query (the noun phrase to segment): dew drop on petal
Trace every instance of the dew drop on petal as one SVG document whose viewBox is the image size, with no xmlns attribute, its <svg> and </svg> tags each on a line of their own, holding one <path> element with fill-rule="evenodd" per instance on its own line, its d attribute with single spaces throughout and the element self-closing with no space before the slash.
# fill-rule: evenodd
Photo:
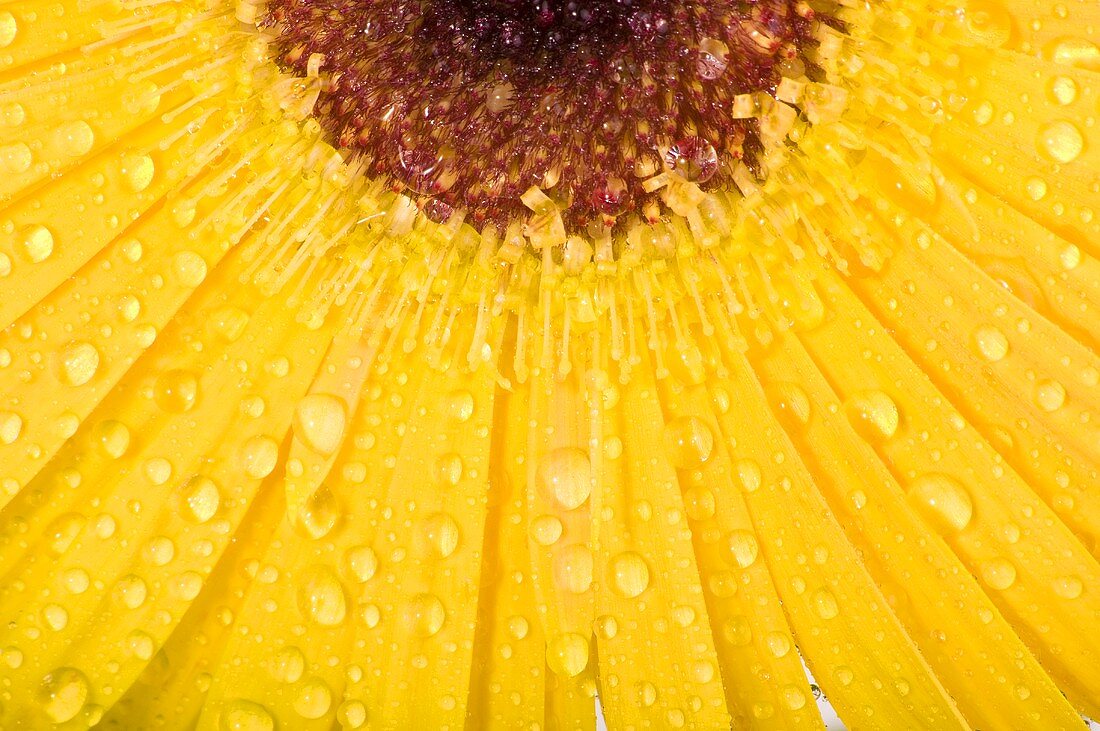
<svg viewBox="0 0 1100 731">
<path fill-rule="evenodd" d="M 23 228 L 20 233 L 19 246 L 19 253 L 28 261 L 32 263 L 39 263 L 45 260 L 53 253 L 55 242 L 52 232 L 44 226 L 36 224 Z"/>
<path fill-rule="evenodd" d="M 0 444 L 12 444 L 20 435 L 22 430 L 23 422 L 22 418 L 15 412 L 4 411 L 0 413 Z"/>
<path fill-rule="evenodd" d="M 219 715 L 219 731 L 275 731 L 276 725 L 274 719 L 268 710 L 260 704 L 251 701 L 240 699 L 234 699 L 225 703 Z"/>
<path fill-rule="evenodd" d="M 406 610 L 406 614 L 410 627 L 415 634 L 422 637 L 429 637 L 438 633 L 443 626 L 446 618 L 446 612 L 444 606 L 437 596 L 429 593 L 421 593 L 411 599 Z"/>
<path fill-rule="evenodd" d="M 1010 588 L 1015 582 L 1017 575 L 1017 570 L 1011 562 L 1003 558 L 997 558 L 985 562 L 981 568 L 981 575 L 984 582 L 993 589 L 1002 590 Z"/>
<path fill-rule="evenodd" d="M 1051 586 L 1056 595 L 1065 599 L 1076 599 L 1083 593 L 1084 587 L 1082 580 L 1076 576 L 1069 575 L 1056 578 Z"/>
<path fill-rule="evenodd" d="M 1042 410 L 1049 412 L 1055 411 L 1062 407 L 1065 401 L 1066 393 L 1064 386 L 1059 382 L 1052 380 L 1045 380 L 1037 384 L 1035 391 L 1035 398 L 1037 403 Z"/>
<path fill-rule="evenodd" d="M 299 681 L 304 673 L 306 664 L 305 657 L 299 648 L 292 646 L 285 646 L 275 652 L 267 667 L 273 679 L 282 683 L 295 683 Z"/>
<path fill-rule="evenodd" d="M 199 383 L 195 374 L 190 371 L 182 369 L 172 369 L 162 373 L 157 377 L 154 389 L 154 400 L 160 408 L 169 413 L 184 413 L 191 410 L 195 405 L 199 392 Z"/>
<path fill-rule="evenodd" d="M 38 691 L 38 699 L 47 716 L 55 723 L 65 723 L 75 718 L 86 705 L 89 695 L 89 684 L 85 675 L 80 671 L 71 667 L 62 667 L 54 670 L 44 677 Z"/>
<path fill-rule="evenodd" d="M 878 390 L 868 390 L 855 393 L 844 403 L 845 412 L 854 429 L 865 439 L 878 442 L 891 438 L 897 431 L 900 421 L 900 413 L 896 403 L 888 394 Z"/>
<path fill-rule="evenodd" d="M 201 524 L 206 522 L 213 518 L 219 508 L 221 496 L 218 487 L 214 481 L 202 475 L 195 474 L 182 486 L 181 495 L 184 508 L 183 515 L 190 521 Z"/>
<path fill-rule="evenodd" d="M 256 479 L 264 478 L 273 471 L 278 461 L 279 451 L 278 444 L 271 437 L 261 435 L 250 438 L 244 445 L 241 453 L 243 470 L 247 476 Z"/>
<path fill-rule="evenodd" d="M 566 591 L 577 594 L 587 591 L 593 582 L 594 560 L 591 550 L 585 544 L 572 544 L 561 549 L 554 561 L 554 573 L 556 584 Z"/>
<path fill-rule="evenodd" d="M 575 677 L 585 670 L 588 664 L 590 651 L 588 638 L 576 633 L 562 633 L 550 639 L 547 646 L 546 657 L 547 663 L 550 669 L 557 674 L 564 677 Z"/>
<path fill-rule="evenodd" d="M 332 691 L 324 681 L 318 678 L 313 678 L 303 683 L 296 694 L 293 704 L 294 710 L 302 717 L 308 719 L 319 719 L 327 713 L 332 704 Z"/>
<path fill-rule="evenodd" d="M 984 359 L 991 362 L 1001 361 L 1009 352 L 1009 343 L 1005 334 L 998 328 L 991 326 L 983 326 L 975 330 L 973 336 L 973 344 L 978 354 Z"/>
<path fill-rule="evenodd" d="M 326 484 L 321 483 L 310 495 L 297 513 L 295 526 L 301 533 L 315 540 L 322 538 L 330 533 L 340 518 L 340 506 L 335 496 Z"/>
<path fill-rule="evenodd" d="M 369 546 L 355 546 L 346 551 L 344 558 L 349 575 L 358 583 L 363 583 L 370 580 L 376 573 L 379 562 L 376 552 Z"/>
<path fill-rule="evenodd" d="M 449 515 L 445 513 L 437 513 L 427 518 L 422 525 L 422 535 L 425 542 L 430 548 L 433 554 L 440 558 L 446 558 L 453 554 L 457 548 L 459 541 L 459 528 L 455 520 Z"/>
<path fill-rule="evenodd" d="M 577 448 L 559 448 L 547 454 L 538 468 L 538 477 L 545 493 L 553 497 L 567 510 L 576 509 L 588 499 L 592 489 L 593 471 L 587 453 Z"/>
<path fill-rule="evenodd" d="M 559 540 L 563 531 L 563 526 L 561 522 L 557 517 L 549 515 L 544 515 L 535 518 L 531 523 L 530 528 L 531 537 L 539 544 L 544 546 L 548 546 L 553 544 Z"/>
<path fill-rule="evenodd" d="M 1066 164 L 1072 162 L 1078 158 L 1084 150 L 1085 140 L 1083 135 L 1076 125 L 1067 121 L 1056 121 L 1044 127 L 1040 132 L 1038 142 L 1040 151 L 1050 159 L 1058 163 Z"/>
<path fill-rule="evenodd" d="M 93 344 L 85 342 L 71 342 L 62 349 L 59 354 L 59 379 L 64 384 L 72 386 L 78 386 L 88 383 L 94 376 L 98 369 L 100 362 L 100 354 Z"/>
<path fill-rule="evenodd" d="M 970 495 L 955 479 L 943 474 L 934 473 L 918 477 L 910 484 L 907 494 L 910 501 L 918 510 L 938 531 L 946 533 L 963 530 L 970 522 L 973 514 L 973 503 Z"/>
<path fill-rule="evenodd" d="M 709 459 L 713 450 L 714 440 L 712 430 L 704 421 L 696 417 L 687 416 L 674 419 L 667 424 L 664 432 L 665 446 L 673 465 L 682 470 L 700 466 Z"/>
<path fill-rule="evenodd" d="M 754 563 L 758 557 L 759 547 L 755 536 L 750 530 L 737 529 L 729 532 L 724 542 L 725 556 L 728 562 L 741 568 L 746 568 Z"/>
<path fill-rule="evenodd" d="M 304 617 L 322 626 L 336 626 L 344 621 L 347 611 L 347 603 L 344 587 L 329 567 L 315 566 L 304 572 L 299 584 L 297 594 L 298 608 Z"/>
<path fill-rule="evenodd" d="M 627 551 L 619 554 L 611 559 L 610 565 L 613 588 L 621 595 L 628 598 L 636 597 L 644 592 L 650 582 L 650 572 L 646 562 L 639 553 Z"/>
<path fill-rule="evenodd" d="M 321 454 L 331 455 L 338 449 L 343 440 L 346 424 L 346 409 L 343 401 L 335 396 L 328 394 L 312 394 L 303 398 L 298 404 L 295 414 L 294 428 L 296 436 L 309 448 Z"/>
<path fill-rule="evenodd" d="M 59 147 L 64 154 L 74 157 L 83 155 L 89 152 L 93 147 L 95 140 L 94 132 L 87 122 L 79 120 L 58 126 L 55 133 Z"/>
</svg>

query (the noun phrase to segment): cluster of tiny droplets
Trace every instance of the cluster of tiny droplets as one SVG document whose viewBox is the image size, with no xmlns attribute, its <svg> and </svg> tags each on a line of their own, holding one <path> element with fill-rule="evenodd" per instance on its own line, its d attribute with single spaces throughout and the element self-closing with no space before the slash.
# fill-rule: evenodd
<svg viewBox="0 0 1100 731">
<path fill-rule="evenodd" d="M 643 179 L 670 169 L 707 190 L 727 185 L 739 160 L 761 178 L 760 140 L 754 120 L 732 118 L 731 109 L 735 95 L 774 90 L 782 74 L 820 78 L 821 72 L 805 54 L 814 46 L 813 23 L 832 17 L 815 11 L 803 0 L 715 0 L 697 4 L 660 0 L 272 0 L 264 23 L 276 29 L 281 62 L 293 73 L 305 74 L 311 57 L 321 54 L 326 84 L 314 112 L 337 146 L 361 159 L 369 175 L 382 176 L 414 197 L 427 214 L 441 221 L 460 209 L 474 225 L 502 225 L 528 213 L 519 198 L 531 186 L 542 186 L 562 210 L 568 227 L 610 226 L 625 214 L 653 215 L 656 194 L 644 191 Z"/>
</svg>

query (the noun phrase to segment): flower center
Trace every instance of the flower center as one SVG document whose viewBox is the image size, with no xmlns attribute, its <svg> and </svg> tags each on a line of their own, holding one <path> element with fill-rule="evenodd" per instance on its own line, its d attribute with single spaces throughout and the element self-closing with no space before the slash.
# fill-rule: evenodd
<svg viewBox="0 0 1100 731">
<path fill-rule="evenodd" d="M 734 114 L 736 97 L 762 91 L 771 94 L 782 75 L 820 75 L 807 53 L 813 51 L 814 12 L 804 0 L 713 0 L 701 3 L 651 0 L 271 0 L 264 23 L 276 29 L 281 60 L 287 70 L 300 75 L 320 73 L 323 83 L 313 112 L 337 146 L 351 153 L 369 175 L 385 178 L 414 198 L 427 214 L 441 221 L 461 211 L 472 224 L 503 226 L 529 213 L 520 197 L 533 186 L 541 187 L 562 211 L 567 228 L 607 227 L 628 214 L 651 219 L 662 215 L 657 194 L 644 181 L 666 171 L 708 189 L 728 186 L 738 165 L 762 178 L 758 122 Z"/>
</svg>

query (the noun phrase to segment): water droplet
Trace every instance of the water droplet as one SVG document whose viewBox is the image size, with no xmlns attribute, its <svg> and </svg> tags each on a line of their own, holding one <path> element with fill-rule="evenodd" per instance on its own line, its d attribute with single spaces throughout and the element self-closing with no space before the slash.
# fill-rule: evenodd
<svg viewBox="0 0 1100 731">
<path fill-rule="evenodd" d="M 1025 183 L 1025 189 L 1028 196 L 1031 200 L 1036 201 L 1042 200 L 1046 195 L 1048 191 L 1047 183 L 1043 179 L 1036 177 L 1031 177 Z"/>
<path fill-rule="evenodd" d="M 983 326 L 975 330 L 973 334 L 973 343 L 979 355 L 989 362 L 996 362 L 1001 360 L 1009 353 L 1009 343 L 1005 334 L 998 328 L 991 326 Z"/>
<path fill-rule="evenodd" d="M 85 342 L 71 342 L 59 351 L 59 380 L 66 385 L 79 386 L 87 383 L 94 377 L 100 362 L 100 353 L 92 344 Z"/>
<path fill-rule="evenodd" d="M 1015 566 L 1006 559 L 998 558 L 983 563 L 981 570 L 982 579 L 992 588 L 998 590 L 1005 590 L 1012 586 L 1016 580 L 1017 572 Z"/>
<path fill-rule="evenodd" d="M 0 146 L 0 167 L 6 172 L 16 174 L 26 172 L 30 167 L 33 161 L 33 157 L 30 149 L 24 142 L 17 142 L 11 144 Z"/>
<path fill-rule="evenodd" d="M 23 422 L 22 418 L 17 414 L 13 412 L 4 411 L 0 413 L 0 443 L 7 445 L 13 443 L 20 435 L 22 430 Z"/>
<path fill-rule="evenodd" d="M 220 505 L 220 491 L 212 479 L 196 473 L 184 485 L 181 490 L 182 503 L 185 508 L 183 515 L 192 521 L 200 524 L 208 521 L 214 517 Z"/>
<path fill-rule="evenodd" d="M 127 649 L 132 655 L 140 660 L 148 660 L 152 658 L 156 648 L 153 638 L 146 633 L 141 631 L 135 630 L 128 635 L 126 642 Z"/>
<path fill-rule="evenodd" d="M 729 49 L 727 45 L 719 40 L 710 37 L 701 39 L 697 50 L 696 65 L 697 74 L 704 80 L 712 81 L 720 77 L 728 67 L 728 57 Z"/>
<path fill-rule="evenodd" d="M 13 42 L 17 33 L 18 28 L 16 20 L 12 13 L 8 11 L 2 11 L 0 14 L 0 48 L 5 48 Z"/>
<path fill-rule="evenodd" d="M 251 701 L 240 699 L 235 699 L 228 702 L 223 706 L 219 715 L 219 731 L 275 731 L 275 721 L 269 712 L 261 705 Z"/>
<path fill-rule="evenodd" d="M 58 126 L 55 133 L 58 145 L 63 154 L 73 157 L 84 155 L 92 149 L 95 139 L 94 131 L 86 122 L 79 120 Z"/>
<path fill-rule="evenodd" d="M 1048 412 L 1056 411 L 1064 405 L 1066 394 L 1065 388 L 1059 382 L 1052 380 L 1045 380 L 1037 384 L 1035 392 L 1036 401 L 1041 409 Z"/>
<path fill-rule="evenodd" d="M 736 462 L 736 470 L 740 481 L 747 492 L 753 492 L 760 488 L 762 484 L 762 473 L 759 464 L 752 460 L 744 459 Z"/>
<path fill-rule="evenodd" d="M 298 404 L 295 415 L 294 427 L 296 436 L 309 448 L 324 455 L 331 455 L 338 449 L 343 440 L 346 424 L 346 409 L 343 401 L 335 396 L 327 394 L 312 394 L 303 398 Z"/>
<path fill-rule="evenodd" d="M 357 729 L 361 728 L 366 724 L 367 716 L 367 710 L 365 705 L 359 701 L 352 700 L 343 702 L 339 707 L 337 711 L 337 717 L 341 725 L 349 729 Z"/>
<path fill-rule="evenodd" d="M 638 683 L 638 702 L 643 707 L 650 707 L 655 704 L 658 698 L 658 689 L 652 683 L 643 681 Z"/>
<path fill-rule="evenodd" d="M 154 566 L 163 566 L 171 562 L 175 555 L 175 546 L 171 539 L 164 536 L 159 536 L 151 539 L 144 544 L 141 550 L 141 557 L 147 563 Z"/>
<path fill-rule="evenodd" d="M 577 448 L 560 448 L 547 454 L 538 469 L 538 478 L 546 493 L 556 498 L 559 503 L 568 510 L 576 509 L 587 500 L 591 492 L 593 476 L 592 469 L 587 453 Z"/>
<path fill-rule="evenodd" d="M 830 619 L 836 617 L 840 611 L 835 597 L 829 589 L 825 588 L 819 588 L 811 595 L 811 603 L 818 615 L 825 619 Z"/>
<path fill-rule="evenodd" d="M 299 611 L 308 619 L 322 626 L 335 626 L 341 624 L 346 616 L 346 598 L 343 586 L 329 567 L 315 566 L 305 571 L 298 588 L 297 598 Z"/>
<path fill-rule="evenodd" d="M 773 397 L 773 405 L 780 418 L 796 425 L 804 425 L 808 423 L 811 415 L 811 408 L 809 398 L 805 390 L 797 384 L 786 382 L 780 382 L 771 384 L 770 391 Z"/>
<path fill-rule="evenodd" d="M 900 413 L 896 403 L 887 393 L 877 390 L 855 392 L 844 404 L 845 412 L 855 431 L 868 441 L 879 442 L 893 437 L 899 427 Z"/>
<path fill-rule="evenodd" d="M 151 184 L 155 170 L 155 166 L 151 157 L 144 154 L 129 154 L 122 157 L 120 172 L 128 187 L 134 192 L 144 191 Z"/>
<path fill-rule="evenodd" d="M 765 641 L 769 649 L 775 657 L 780 658 L 785 656 L 790 652 L 792 645 L 790 637 L 786 633 L 775 631 L 767 633 L 765 637 Z"/>
<path fill-rule="evenodd" d="M 308 719 L 318 719 L 324 716 L 331 706 L 332 698 L 332 691 L 325 682 L 317 677 L 306 681 L 298 691 L 293 703 L 294 709 L 301 717 Z"/>
<path fill-rule="evenodd" d="M 546 656 L 547 664 L 552 671 L 564 677 L 575 677 L 581 673 L 588 664 L 590 651 L 588 638 L 576 633 L 563 633 L 554 637 L 548 642 Z"/>
<path fill-rule="evenodd" d="M 710 179 L 718 169 L 718 158 L 716 150 L 712 144 L 703 138 L 694 136 L 682 139 L 671 146 L 664 155 L 664 164 L 667 169 L 678 174 L 690 182 L 703 183 Z"/>
<path fill-rule="evenodd" d="M 802 708 L 806 705 L 806 697 L 804 691 L 793 685 L 786 685 L 780 691 L 780 697 L 784 704 L 791 710 L 798 710 Z"/>
<path fill-rule="evenodd" d="M 627 551 L 619 554 L 611 559 L 610 566 L 613 586 L 618 593 L 627 598 L 632 598 L 642 594 L 649 585 L 650 573 L 646 562 L 639 553 Z"/>
<path fill-rule="evenodd" d="M 737 529 L 729 532 L 725 541 L 725 557 L 728 562 L 741 568 L 746 568 L 754 563 L 758 557 L 759 549 L 757 541 L 753 533 L 748 530 Z"/>
<path fill-rule="evenodd" d="M 1075 599 L 1081 596 L 1084 588 L 1082 580 L 1076 576 L 1062 576 L 1054 580 L 1052 587 L 1055 594 L 1060 597 L 1067 599 Z"/>
<path fill-rule="evenodd" d="M 461 423 L 468 421 L 473 415 L 475 403 L 473 395 L 468 390 L 456 390 L 449 394 L 447 402 L 447 412 L 452 418 Z"/>
<path fill-rule="evenodd" d="M 674 419 L 665 426 L 664 437 L 666 450 L 674 466 L 681 469 L 686 469 L 698 467 L 708 460 L 713 450 L 714 442 L 713 434 L 709 426 L 699 418 L 688 416 Z"/>
<path fill-rule="evenodd" d="M 530 528 L 530 532 L 533 539 L 541 545 L 546 546 L 552 545 L 560 539 L 563 531 L 563 526 L 561 522 L 557 517 L 549 515 L 544 515 L 535 518 L 532 522 Z"/>
<path fill-rule="evenodd" d="M 168 481 L 172 474 L 172 465 L 168 460 L 158 457 L 147 459 L 143 464 L 143 471 L 147 479 L 154 485 L 162 485 Z"/>
<path fill-rule="evenodd" d="M 572 544 L 561 549 L 555 559 L 554 566 L 555 579 L 558 586 L 567 591 L 578 594 L 587 591 L 592 584 L 593 576 L 594 562 L 591 550 L 583 544 Z"/>
<path fill-rule="evenodd" d="M 1058 121 L 1047 125 L 1040 131 L 1038 143 L 1040 150 L 1053 161 L 1064 164 L 1071 163 L 1079 157 L 1084 148 L 1084 138 L 1081 132 L 1073 123 L 1066 121 Z"/>
<path fill-rule="evenodd" d="M 275 440 L 267 436 L 260 435 L 250 438 L 244 445 L 242 451 L 242 461 L 245 474 L 251 478 L 258 479 L 265 477 L 273 471 L 277 463 L 279 455 L 279 448 Z"/>
<path fill-rule="evenodd" d="M 1071 104 L 1076 100 L 1078 92 L 1077 84 L 1071 77 L 1060 75 L 1052 78 L 1049 84 L 1049 89 L 1051 97 L 1055 103 L 1065 106 Z"/>
<path fill-rule="evenodd" d="M 45 534 L 49 541 L 50 550 L 56 555 L 61 555 L 69 549 L 83 528 L 86 522 L 85 516 L 76 513 L 66 513 L 55 518 L 46 529 Z"/>
<path fill-rule="evenodd" d="M 1080 264 L 1082 260 L 1082 255 L 1079 247 L 1073 244 L 1068 244 L 1061 252 L 1059 256 L 1060 261 L 1064 269 L 1070 271 L 1077 268 Z"/>
<path fill-rule="evenodd" d="M 223 307 L 214 313 L 211 320 L 211 327 L 214 333 L 222 340 L 228 343 L 235 342 L 244 332 L 250 319 L 249 314 L 240 308 L 234 307 Z"/>
<path fill-rule="evenodd" d="M 684 499 L 685 511 L 690 519 L 698 521 L 705 520 L 713 517 L 716 511 L 716 500 L 713 492 L 705 487 L 693 486 L 684 491 Z"/>
<path fill-rule="evenodd" d="M 370 546 L 356 546 L 348 549 L 345 554 L 345 562 L 349 573 L 359 584 L 370 580 L 376 573 L 379 562 L 376 552 Z"/>
<path fill-rule="evenodd" d="M 456 453 L 447 453 L 440 456 L 436 461 L 434 468 L 434 473 L 437 481 L 444 487 L 454 487 L 458 485 L 461 480 L 463 472 L 463 462 L 461 456 Z"/>
<path fill-rule="evenodd" d="M 969 523 L 973 514 L 973 505 L 969 493 L 954 479 L 942 474 L 933 473 L 919 477 L 912 482 L 907 493 L 909 499 L 929 522 L 940 532 L 948 533 L 964 529 Z"/>
<path fill-rule="evenodd" d="M 430 637 L 439 632 L 445 622 L 446 616 L 445 608 L 439 598 L 432 594 L 422 593 L 415 596 L 410 600 L 407 610 L 407 617 L 412 631 L 417 635 L 423 637 Z"/>
<path fill-rule="evenodd" d="M 422 526 L 422 535 L 425 542 L 438 557 L 445 558 L 453 554 L 457 548 L 459 540 L 459 528 L 456 522 L 450 515 L 443 513 L 438 513 L 426 519 Z"/>
<path fill-rule="evenodd" d="M 728 618 L 722 625 L 722 635 L 731 644 L 735 646 L 746 646 L 752 642 L 752 633 L 751 626 L 746 617 L 738 615 Z"/>
<path fill-rule="evenodd" d="M 44 623 L 51 629 L 55 631 L 61 631 L 68 625 L 68 612 L 61 606 L 57 604 L 51 603 L 44 606 L 42 612 L 42 618 Z"/>
<path fill-rule="evenodd" d="M 193 408 L 197 399 L 199 390 L 199 381 L 191 371 L 180 369 L 173 369 L 161 373 L 157 378 L 154 390 L 154 400 L 160 408 L 169 413 L 185 413 Z"/>
<path fill-rule="evenodd" d="M 295 527 L 307 536 L 315 540 L 322 538 L 327 535 L 335 526 L 340 516 L 340 506 L 335 496 L 326 484 L 321 483 L 310 495 L 297 513 Z"/>
<path fill-rule="evenodd" d="M 277 682 L 286 683 L 295 683 L 300 680 L 305 670 L 306 660 L 301 650 L 293 646 L 287 646 L 279 649 L 273 656 L 268 668 L 271 675 Z"/>
<path fill-rule="evenodd" d="M 24 258 L 32 263 L 39 263 L 45 260 L 53 253 L 55 242 L 52 232 L 44 226 L 35 224 L 23 228 L 20 233 L 19 251 Z"/>
<path fill-rule="evenodd" d="M 47 716 L 55 723 L 64 723 L 75 718 L 86 705 L 89 695 L 89 684 L 85 675 L 79 670 L 69 667 L 62 667 L 54 670 L 44 677 L 38 692 L 38 699 Z"/>
<path fill-rule="evenodd" d="M 206 278 L 208 269 L 206 261 L 197 253 L 190 251 L 183 251 L 176 254 L 172 262 L 172 272 L 178 282 L 184 287 L 193 288 L 199 286 Z"/>
</svg>

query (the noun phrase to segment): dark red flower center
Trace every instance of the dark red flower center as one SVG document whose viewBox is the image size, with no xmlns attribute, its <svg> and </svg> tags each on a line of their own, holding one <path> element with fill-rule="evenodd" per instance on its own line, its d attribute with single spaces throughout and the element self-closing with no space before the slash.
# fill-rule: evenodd
<svg viewBox="0 0 1100 731">
<path fill-rule="evenodd" d="M 326 81 L 313 112 L 337 146 L 362 159 L 368 174 L 385 177 L 415 198 L 428 214 L 441 219 L 461 209 L 472 223 L 501 225 L 528 213 L 519 197 L 532 186 L 540 186 L 562 209 L 568 228 L 611 224 L 622 214 L 653 215 L 656 194 L 643 189 L 643 180 L 667 169 L 707 189 L 727 185 L 740 160 L 757 174 L 760 145 L 755 120 L 734 118 L 732 108 L 735 95 L 774 90 L 782 73 L 815 76 L 819 71 L 806 54 L 813 46 L 814 13 L 804 0 L 713 0 L 693 3 L 661 0 L 271 0 L 264 23 L 276 29 L 281 60 L 288 70 L 304 76 L 312 58 Z"/>
</svg>

